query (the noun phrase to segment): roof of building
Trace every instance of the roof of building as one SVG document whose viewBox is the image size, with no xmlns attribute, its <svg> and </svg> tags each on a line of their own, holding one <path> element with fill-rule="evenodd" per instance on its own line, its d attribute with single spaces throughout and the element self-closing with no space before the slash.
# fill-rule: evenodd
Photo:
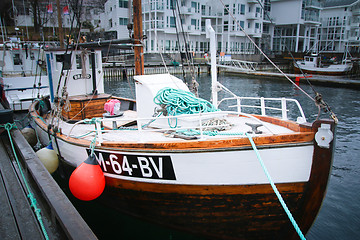
<svg viewBox="0 0 360 240">
<path fill-rule="evenodd" d="M 355 2 L 359 0 L 326 0 L 324 4 L 324 7 L 331 7 L 342 6 L 346 6 L 350 5 Z"/>
</svg>

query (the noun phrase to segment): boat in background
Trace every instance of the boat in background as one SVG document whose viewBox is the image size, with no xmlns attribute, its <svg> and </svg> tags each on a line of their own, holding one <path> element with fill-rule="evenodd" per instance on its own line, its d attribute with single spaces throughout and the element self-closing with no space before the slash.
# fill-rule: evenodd
<svg viewBox="0 0 360 240">
<path fill-rule="evenodd" d="M 49 95 L 49 88 L 45 62 L 44 57 L 43 44 L 36 42 L 22 42 L 18 39 L 13 39 L 0 45 L 0 60 L 1 72 L 0 76 L 3 77 L 4 92 L 10 108 L 15 111 L 28 111 L 31 103 L 38 98 Z"/>
<path fill-rule="evenodd" d="M 314 55 L 306 56 L 305 55 L 304 60 L 300 61 L 296 61 L 296 63 L 294 63 L 294 69 L 295 73 L 301 73 L 301 72 L 310 74 L 327 75 L 344 75 L 349 72 L 352 68 L 352 62 L 350 61 L 344 60 L 340 62 L 342 63 L 326 63 L 321 61 L 321 57 L 316 54 L 312 54 Z"/>
</svg>

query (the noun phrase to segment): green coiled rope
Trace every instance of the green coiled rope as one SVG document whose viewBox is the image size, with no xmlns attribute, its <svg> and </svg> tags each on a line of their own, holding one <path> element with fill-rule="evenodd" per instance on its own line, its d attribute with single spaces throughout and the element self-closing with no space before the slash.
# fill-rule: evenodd
<svg viewBox="0 0 360 240">
<path fill-rule="evenodd" d="M 160 90 L 159 90 L 157 94 L 154 98 L 154 103 L 160 105 L 164 105 L 168 114 L 174 116 L 182 114 L 192 114 L 219 111 L 215 106 L 208 101 L 197 97 L 192 93 L 184 90 L 171 88 L 170 87 L 166 87 Z"/>
</svg>

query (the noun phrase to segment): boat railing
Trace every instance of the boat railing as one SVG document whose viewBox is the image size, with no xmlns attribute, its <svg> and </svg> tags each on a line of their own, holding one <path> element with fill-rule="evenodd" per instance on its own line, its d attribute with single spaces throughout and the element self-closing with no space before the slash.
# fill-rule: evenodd
<svg viewBox="0 0 360 240">
<path fill-rule="evenodd" d="M 281 116 L 281 119 L 285 120 L 289 120 L 289 115 L 293 117 L 296 113 L 301 115 L 295 121 L 302 122 L 306 122 L 306 118 L 303 109 L 299 103 L 296 99 L 284 98 L 275 98 L 253 97 L 243 97 L 233 96 L 235 97 L 224 98 L 220 101 L 218 105 L 222 104 L 226 104 L 230 109 L 235 107 L 237 112 L 242 113 L 249 111 L 248 113 L 256 114 L 260 114 L 263 116 L 270 116 L 277 117 Z M 293 103 L 292 106 L 296 105 L 295 110 L 293 106 L 293 108 L 289 109 L 289 103 Z M 231 103 L 236 102 L 233 104 Z"/>
</svg>

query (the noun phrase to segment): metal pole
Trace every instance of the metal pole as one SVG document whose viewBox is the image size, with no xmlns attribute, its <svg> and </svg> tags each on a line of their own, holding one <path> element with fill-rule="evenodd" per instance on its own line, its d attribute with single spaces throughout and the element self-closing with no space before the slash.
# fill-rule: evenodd
<svg viewBox="0 0 360 240">
<path fill-rule="evenodd" d="M 211 74 L 212 84 L 211 88 L 212 92 L 212 102 L 215 107 L 217 107 L 218 100 L 217 89 L 217 79 L 216 60 L 216 39 L 215 32 L 211 25 L 211 21 L 212 20 L 208 19 L 206 21 L 206 37 L 209 38 L 210 38 L 210 47 L 211 67 Z"/>
<path fill-rule="evenodd" d="M 91 57 L 92 73 L 92 79 L 93 89 L 93 93 L 94 95 L 97 94 L 96 79 L 96 68 L 95 57 L 95 53 L 94 49 L 91 49 Z"/>
</svg>

